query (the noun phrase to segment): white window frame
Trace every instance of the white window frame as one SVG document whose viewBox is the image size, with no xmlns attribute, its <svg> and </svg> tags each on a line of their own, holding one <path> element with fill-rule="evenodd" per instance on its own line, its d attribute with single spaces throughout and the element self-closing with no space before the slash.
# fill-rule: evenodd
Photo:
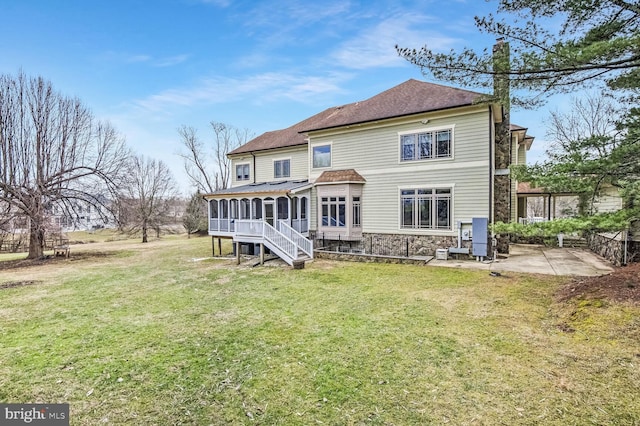
<svg viewBox="0 0 640 426">
<path fill-rule="evenodd" d="M 454 222 L 455 214 L 454 216 L 455 184 L 426 184 L 424 185 L 404 185 L 398 187 L 398 210 L 399 214 L 398 219 L 398 227 L 400 231 L 408 232 L 407 231 L 433 234 L 434 233 L 444 233 L 453 231 Z M 433 190 L 432 197 L 433 201 L 437 201 L 437 194 L 435 194 L 435 190 L 449 190 L 449 228 L 439 228 L 434 223 L 429 227 L 418 227 L 414 216 L 414 226 L 408 227 L 403 226 L 404 213 L 403 208 L 403 197 L 402 192 L 406 190 L 422 190 Z M 435 202 L 432 206 L 432 214 L 437 208 Z M 414 213 L 417 218 L 419 215 L 419 210 L 415 210 Z M 436 221 L 437 224 L 437 214 L 432 216 Z"/>
<path fill-rule="evenodd" d="M 351 219 L 353 228 L 362 228 L 362 198 L 361 194 L 356 196 L 352 196 L 351 201 L 351 205 L 352 217 Z"/>
<path fill-rule="evenodd" d="M 398 162 L 401 164 L 411 164 L 417 162 L 451 160 L 454 158 L 455 135 L 455 125 L 431 127 L 420 129 L 415 129 L 406 131 L 398 132 Z M 435 152 L 437 149 L 437 132 L 446 131 L 450 131 L 449 155 L 440 157 L 436 156 Z M 420 147 L 418 135 L 430 133 L 432 134 L 432 156 L 423 158 L 416 157 L 416 155 L 419 151 Z M 403 150 L 403 136 L 407 136 L 409 135 L 416 135 L 416 140 L 414 143 L 414 158 L 410 159 L 404 159 Z"/>
<path fill-rule="evenodd" d="M 332 167 L 333 161 L 332 156 L 333 158 L 333 151 L 332 142 L 327 142 L 329 143 L 319 143 L 310 147 L 311 151 L 310 159 L 311 163 L 311 168 L 314 169 L 327 169 Z M 330 147 L 329 148 L 329 165 L 323 166 L 318 166 L 316 167 L 314 160 L 314 150 L 317 148 L 324 147 L 326 146 Z"/>
<path fill-rule="evenodd" d="M 289 157 L 287 158 L 282 158 L 274 159 L 273 162 L 273 173 L 274 179 L 281 179 L 290 178 L 291 176 L 291 158 Z M 288 172 L 290 172 L 286 175 L 283 174 L 279 176 L 276 173 L 277 170 L 276 165 L 278 163 L 284 164 L 284 162 L 288 162 L 289 163 L 288 168 Z M 281 165 L 281 169 L 282 171 L 282 167 Z"/>
<path fill-rule="evenodd" d="M 347 196 L 334 194 L 334 195 L 320 196 L 320 216 L 319 220 L 322 228 L 346 229 L 348 224 L 348 209 L 350 204 Z M 325 218 L 324 211 L 326 206 L 327 213 L 326 217 L 327 221 L 325 225 L 324 218 Z M 340 222 L 341 211 L 344 216 L 344 220 Z M 336 222 L 331 222 L 333 218 Z"/>
<path fill-rule="evenodd" d="M 251 168 L 250 163 L 236 163 L 235 166 L 235 173 L 236 181 L 247 181 L 251 179 Z M 243 166 L 243 173 L 244 171 L 244 167 L 247 167 L 248 172 L 245 176 L 244 172 L 241 176 L 238 172 L 238 168 Z"/>
</svg>

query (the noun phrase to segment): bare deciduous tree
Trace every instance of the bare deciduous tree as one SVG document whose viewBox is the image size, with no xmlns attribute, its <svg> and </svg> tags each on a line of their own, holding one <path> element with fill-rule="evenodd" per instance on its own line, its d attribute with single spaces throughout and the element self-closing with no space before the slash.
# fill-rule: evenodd
<svg viewBox="0 0 640 426">
<path fill-rule="evenodd" d="M 123 185 L 121 196 L 117 199 L 120 212 L 120 219 L 126 218 L 126 227 L 131 231 L 142 231 L 142 243 L 148 242 L 148 229 L 156 229 L 158 234 L 160 227 L 165 224 L 170 216 L 171 203 L 177 194 L 175 182 L 171 171 L 164 162 L 151 159 L 140 155 L 132 157 L 128 181 Z"/>
<path fill-rule="evenodd" d="M 73 209 L 73 200 L 80 200 L 89 205 L 102 207 L 101 211 L 109 212 L 108 195 L 116 188 L 124 170 L 123 165 L 129 154 L 122 137 L 107 123 L 97 122 L 90 111 L 79 99 L 67 97 L 54 90 L 52 84 L 41 77 L 30 78 L 21 72 L 16 76 L 0 74 L 0 201 L 9 205 L 12 212 L 19 213 L 29 218 L 29 259 L 43 256 L 47 210 L 55 204 L 65 209 Z"/>
<path fill-rule="evenodd" d="M 234 149 L 247 142 L 255 136 L 249 129 L 239 129 L 224 123 L 212 121 L 210 124 L 214 134 L 214 139 L 211 147 L 207 147 L 200 139 L 195 128 L 183 125 L 178 130 L 185 151 L 178 154 L 183 158 L 185 170 L 197 190 L 210 193 L 228 187 L 232 172 L 230 160 L 227 158 L 227 154 Z"/>
<path fill-rule="evenodd" d="M 571 102 L 571 110 L 567 112 L 555 111 L 551 112 L 546 136 L 551 139 L 552 143 L 547 153 L 551 158 L 575 151 L 579 142 L 596 138 L 606 138 L 613 135 L 617 132 L 616 126 L 619 118 L 623 113 L 618 104 L 603 94 L 591 93 L 583 98 L 572 97 Z M 591 144 L 583 149 L 593 150 L 590 155 L 601 157 L 609 155 L 611 148 L 605 139 L 602 144 Z"/>
</svg>

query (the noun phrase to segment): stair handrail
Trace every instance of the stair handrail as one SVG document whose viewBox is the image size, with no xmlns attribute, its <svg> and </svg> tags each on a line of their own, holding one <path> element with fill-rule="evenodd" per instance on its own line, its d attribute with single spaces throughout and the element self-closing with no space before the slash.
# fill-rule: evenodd
<svg viewBox="0 0 640 426">
<path fill-rule="evenodd" d="M 292 227 L 284 220 L 279 220 L 279 228 L 280 232 L 284 234 L 288 238 L 296 243 L 301 250 L 311 258 L 313 258 L 313 242 L 297 231 Z"/>
<path fill-rule="evenodd" d="M 283 252 L 293 260 L 297 259 L 298 251 L 298 245 L 284 234 L 280 232 L 274 227 L 265 221 L 263 229 L 263 237 L 270 242 L 275 245 Z"/>
</svg>

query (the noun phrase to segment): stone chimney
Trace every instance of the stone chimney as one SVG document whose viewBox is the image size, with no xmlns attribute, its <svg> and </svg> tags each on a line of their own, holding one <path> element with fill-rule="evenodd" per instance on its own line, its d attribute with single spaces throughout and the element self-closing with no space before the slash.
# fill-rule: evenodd
<svg viewBox="0 0 640 426">
<path fill-rule="evenodd" d="M 493 217 L 491 222 L 509 222 L 511 218 L 511 180 L 509 172 L 509 167 L 511 163 L 510 109 L 510 53 L 509 44 L 500 38 L 493 47 L 494 95 L 501 106 L 501 122 L 495 123 L 495 137 L 493 167 Z M 497 238 L 496 250 L 500 253 L 509 253 L 509 238 L 502 236 Z"/>
</svg>

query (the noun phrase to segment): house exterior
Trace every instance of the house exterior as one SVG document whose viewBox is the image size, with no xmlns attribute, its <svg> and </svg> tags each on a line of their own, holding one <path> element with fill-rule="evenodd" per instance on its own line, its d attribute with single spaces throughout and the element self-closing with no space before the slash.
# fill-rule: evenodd
<svg viewBox="0 0 640 426">
<path fill-rule="evenodd" d="M 482 94 L 411 79 L 366 100 L 327 109 L 286 129 L 265 133 L 229 153 L 234 173 L 230 187 L 204 196 L 209 205 L 210 236 L 233 238 L 236 242 L 257 243 L 264 240 L 252 237 L 252 232 L 263 232 L 262 223 L 284 232 L 289 240 L 314 239 L 326 247 L 383 239 L 391 242 L 390 255 L 401 255 L 411 243 L 411 252 L 418 255 L 433 255 L 438 248 L 470 253 L 474 240 L 488 242 L 487 253 L 500 248 L 500 241 L 493 241 L 485 227 L 482 235 L 473 235 L 473 219 L 480 218 L 489 224 L 499 220 L 514 220 L 517 216 L 517 183 L 511 180 L 508 168 L 510 164 L 524 162 L 533 138 L 527 135 L 525 128 L 509 125 L 507 111 L 499 104 L 480 102 Z"/>
<path fill-rule="evenodd" d="M 576 193 L 569 192 L 551 191 L 545 188 L 539 187 L 532 187 L 529 182 L 519 182 L 517 187 L 518 205 L 518 222 L 525 223 L 548 221 L 561 218 L 574 217 L 579 215 L 579 197 Z M 605 184 L 601 189 L 593 201 L 593 210 L 597 213 L 608 213 L 617 211 L 623 208 L 623 199 L 620 194 L 618 188 Z"/>
</svg>

